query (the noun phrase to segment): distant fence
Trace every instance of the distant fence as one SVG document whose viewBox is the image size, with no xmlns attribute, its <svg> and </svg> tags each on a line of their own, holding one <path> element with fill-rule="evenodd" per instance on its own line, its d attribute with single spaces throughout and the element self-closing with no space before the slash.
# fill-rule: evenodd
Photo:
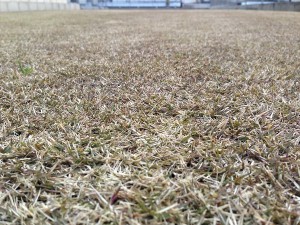
<svg viewBox="0 0 300 225">
<path fill-rule="evenodd" d="M 136 1 L 123 1 L 105 2 L 101 2 L 97 5 L 101 8 L 103 7 L 104 8 L 164 8 L 166 7 L 177 8 L 181 7 L 181 2 L 179 1 L 174 0 L 166 1 L 138 1 L 134 0 Z"/>
<path fill-rule="evenodd" d="M 239 7 L 244 9 L 261 10 L 266 10 L 283 11 L 300 11 L 300 2 L 294 2 L 292 3 L 278 3 L 264 4 L 250 5 L 246 5 Z"/>
<path fill-rule="evenodd" d="M 181 7 L 181 0 L 102 0 L 98 2 L 94 1 L 89 2 L 79 1 L 79 2 L 82 9 L 97 8 L 164 8 L 168 7 L 173 8 L 177 8 Z"/>
<path fill-rule="evenodd" d="M 79 10 L 80 8 L 79 4 L 74 3 L 70 3 L 69 4 L 67 0 L 0 0 L 0 12 L 21 11 L 27 11 L 48 10 Z"/>
<path fill-rule="evenodd" d="M 262 4 L 239 4 L 231 2 L 232 3 L 220 5 L 216 4 L 211 4 L 211 8 L 214 9 L 238 9 L 257 10 L 261 10 L 280 11 L 300 11 L 300 2 L 273 2 Z"/>
</svg>

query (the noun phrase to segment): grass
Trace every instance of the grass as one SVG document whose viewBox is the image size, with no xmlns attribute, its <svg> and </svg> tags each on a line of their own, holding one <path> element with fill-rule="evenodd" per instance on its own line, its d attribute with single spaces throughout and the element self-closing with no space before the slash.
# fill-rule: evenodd
<svg viewBox="0 0 300 225">
<path fill-rule="evenodd" d="M 282 12 L 227 11 L 101 11 L 10 13 L 0 15 L 0 218 L 0 224 L 229 224 L 300 224 L 300 218 L 300 47 L 300 13 Z"/>
</svg>

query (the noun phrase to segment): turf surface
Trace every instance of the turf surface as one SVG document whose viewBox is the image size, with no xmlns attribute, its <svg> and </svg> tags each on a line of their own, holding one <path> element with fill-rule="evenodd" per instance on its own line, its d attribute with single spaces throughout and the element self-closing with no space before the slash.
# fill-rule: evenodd
<svg viewBox="0 0 300 225">
<path fill-rule="evenodd" d="M 191 11 L 154 10 L 150 11 L 96 11 L 62 12 L 8 13 L 0 15 L 0 224 L 249 224 L 300 224 L 300 218 L 300 90 L 300 14 L 283 12 L 225 11 Z"/>
</svg>

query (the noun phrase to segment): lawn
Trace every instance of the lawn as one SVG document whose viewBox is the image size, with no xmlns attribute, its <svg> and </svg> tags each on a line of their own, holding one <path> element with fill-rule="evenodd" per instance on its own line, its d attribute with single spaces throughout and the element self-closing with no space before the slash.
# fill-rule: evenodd
<svg viewBox="0 0 300 225">
<path fill-rule="evenodd" d="M 0 224 L 222 224 L 235 225 L 250 224 L 290 224 L 295 225 L 300 223 L 300 13 L 286 12 L 239 11 L 156 10 L 146 11 L 123 10 L 105 11 L 7 13 L 0 14 Z"/>
</svg>

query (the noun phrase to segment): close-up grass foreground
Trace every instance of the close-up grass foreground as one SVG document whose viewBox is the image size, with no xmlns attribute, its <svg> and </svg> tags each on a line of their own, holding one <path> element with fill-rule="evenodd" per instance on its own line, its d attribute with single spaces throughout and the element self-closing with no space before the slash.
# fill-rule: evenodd
<svg viewBox="0 0 300 225">
<path fill-rule="evenodd" d="M 216 224 L 240 225 L 245 224 L 300 224 L 300 14 L 287 12 L 229 11 L 192 11 L 168 10 L 136 11 L 132 10 L 103 11 L 2 13 L 0 17 L 0 224 Z"/>
</svg>

